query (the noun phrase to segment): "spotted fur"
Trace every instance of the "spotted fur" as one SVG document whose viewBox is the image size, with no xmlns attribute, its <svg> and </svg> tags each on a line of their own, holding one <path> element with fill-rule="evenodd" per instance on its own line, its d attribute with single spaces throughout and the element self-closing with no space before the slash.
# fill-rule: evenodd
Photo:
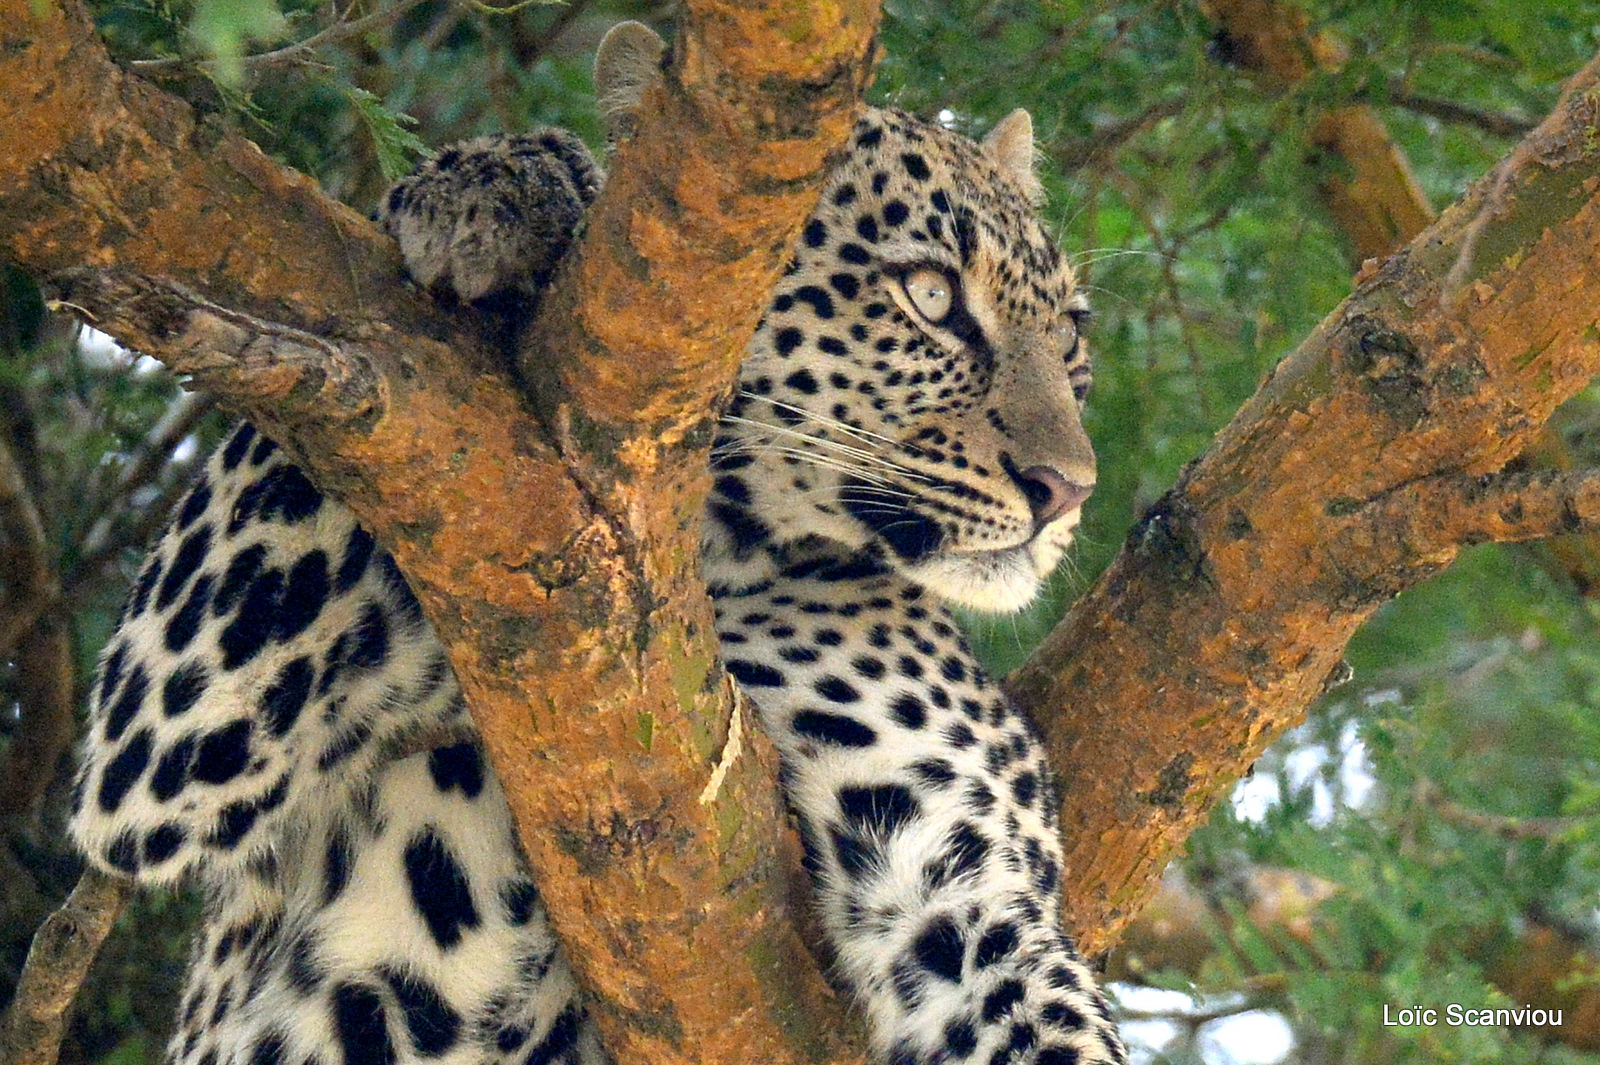
<svg viewBox="0 0 1600 1065">
<path fill-rule="evenodd" d="M 715 452 L 704 556 L 726 667 L 750 695 L 781 754 L 783 791 L 800 828 L 831 974 L 867 1015 L 876 1057 L 892 1065 L 1122 1062 L 1123 1052 L 1104 1000 L 1058 923 L 1062 866 L 1055 785 L 1034 728 L 983 672 L 942 603 L 1013 610 L 1032 597 L 1066 546 L 1095 472 L 1077 408 L 1089 383 L 1081 301 L 1071 272 L 1035 219 L 1029 119 L 1019 111 L 980 145 L 894 110 L 863 116 L 753 340 Z M 389 1065 L 422 1062 L 591 1065 L 606 1060 L 519 850 L 507 809 L 439 645 L 398 570 L 342 505 L 323 497 L 271 443 L 242 425 L 217 452 L 144 565 L 96 680 L 72 829 L 93 863 L 147 883 L 198 882 L 207 905 L 169 1058 L 175 1065 Z M 383 211 L 416 277 L 478 302 L 548 275 L 602 175 L 569 135 L 544 132 L 453 148 L 393 191 Z M 633 27 L 609 54 L 658 58 L 659 42 Z M 605 98 L 619 114 L 618 82 L 634 100 L 649 79 L 632 60 Z M 538 213 L 537 238 L 518 235 L 517 215 Z M 472 207 L 499 220 L 473 234 Z"/>
</svg>

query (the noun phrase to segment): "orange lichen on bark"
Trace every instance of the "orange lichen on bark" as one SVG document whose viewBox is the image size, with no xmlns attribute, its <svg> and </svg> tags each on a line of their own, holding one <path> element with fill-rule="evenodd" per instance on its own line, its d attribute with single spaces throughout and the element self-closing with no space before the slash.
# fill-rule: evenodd
<svg viewBox="0 0 1600 1065">
<path fill-rule="evenodd" d="M 874 5 L 785 5 L 773 11 L 703 1 L 687 4 L 683 48 L 599 206 L 579 258 L 546 307 L 547 351 L 527 365 L 539 418 L 463 337 L 398 284 L 393 248 L 360 219 L 109 64 L 81 17 L 33 17 L 28 0 L 0 0 L 0 231 L 13 255 L 95 313 L 112 333 L 199 376 L 283 440 L 325 487 L 349 501 L 402 562 L 450 652 L 521 822 L 532 861 L 619 1059 L 644 1062 L 794 1061 L 844 1056 L 841 1021 L 807 960 L 775 882 L 785 836 L 762 750 L 737 762 L 714 803 L 696 801 L 717 760 L 728 710 L 693 558 L 714 402 L 722 392 L 866 76 Z M 1210 804 L 1316 692 L 1354 626 L 1386 596 L 1446 561 L 1454 545 L 1418 546 L 1377 521 L 1383 495 L 1444 470 L 1493 470 L 1600 362 L 1584 308 L 1600 305 L 1588 140 L 1595 121 L 1580 96 L 1468 207 L 1383 270 L 1289 362 L 1143 525 L 1127 553 L 1012 686 L 1043 717 L 1065 779 L 1070 909 L 1090 950 L 1104 947 Z M 35 148 L 12 144 L 44 111 L 54 127 Z"/>
<path fill-rule="evenodd" d="M 796 934 L 779 869 L 784 827 L 761 743 L 748 744 L 712 803 L 697 802 L 718 757 L 730 707 L 695 558 L 712 412 L 819 184 L 825 160 L 843 139 L 868 70 L 877 7 L 868 2 L 761 11 L 693 2 L 663 121 L 643 124 L 598 210 L 578 269 L 567 272 L 551 302 L 593 329 L 549 350 L 533 411 L 468 338 L 401 285 L 391 242 L 240 139 L 198 123 L 189 108 L 115 69 L 73 3 L 35 19 L 28 0 L 0 0 L 0 231 L 11 254 L 120 339 L 193 375 L 280 440 L 322 486 L 352 505 L 401 563 L 447 647 L 520 821 L 541 888 L 589 986 L 611 1050 L 622 1060 L 660 1062 L 853 1060 L 846 1023 Z M 744 81 L 792 51 L 806 61 Z M 11 142 L 42 122 L 52 129 L 25 149 Z M 671 160 L 673 168 L 638 172 L 650 160 Z"/>
<path fill-rule="evenodd" d="M 415 324 L 427 311 L 399 285 L 399 262 L 391 244 L 354 212 L 324 197 L 311 180 L 270 160 L 254 144 L 198 117 L 190 106 L 126 74 L 104 54 L 79 3 L 36 5 L 27 0 L 0 0 L 0 20 L 7 47 L 0 55 L 0 225 L 14 258 L 39 272 L 86 266 L 140 268 L 182 282 L 233 306 L 299 326 L 314 326 L 352 308 L 392 322 Z"/>
<path fill-rule="evenodd" d="M 1559 110 L 1463 202 L 1378 270 L 1277 371 L 1133 533 L 1124 552 L 1010 685 L 1023 702 L 1038 709 L 1065 783 L 1064 828 L 1073 880 L 1067 905 L 1089 951 L 1103 949 L 1138 909 L 1169 856 L 1270 741 L 1297 721 L 1332 672 L 1349 637 L 1380 603 L 1451 561 L 1461 539 L 1418 535 L 1383 505 L 1391 496 L 1429 478 L 1470 476 L 1496 471 L 1525 447 L 1556 407 L 1600 370 L 1600 200 L 1600 154 L 1587 149 L 1597 114 L 1588 92 L 1597 78 L 1594 63 L 1571 84 Z"/>
<path fill-rule="evenodd" d="M 589 215 L 590 233 L 572 265 L 579 282 L 558 288 L 539 315 L 537 352 L 523 357 L 523 374 L 536 383 L 536 402 L 549 411 L 565 403 L 581 434 L 595 427 L 613 438 L 620 459 L 636 474 L 661 461 L 655 444 L 672 449 L 697 428 L 729 382 L 768 293 L 789 255 L 793 236 L 815 205 L 818 176 L 842 145 L 868 77 L 874 5 L 856 2 L 788 6 L 768 13 L 760 40 L 750 34 L 751 18 L 737 5 L 707 3 L 691 6 L 687 32 L 663 80 L 642 102 L 638 134 L 621 147 L 608 192 Z M 604 293 L 604 299 L 576 299 L 579 293 Z"/>
</svg>

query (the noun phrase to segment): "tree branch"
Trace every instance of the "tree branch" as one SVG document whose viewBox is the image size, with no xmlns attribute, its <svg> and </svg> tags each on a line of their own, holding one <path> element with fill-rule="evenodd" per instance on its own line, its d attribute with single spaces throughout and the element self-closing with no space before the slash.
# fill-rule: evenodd
<svg viewBox="0 0 1600 1065">
<path fill-rule="evenodd" d="M 1360 524 L 1391 532 L 1405 541 L 1405 550 L 1422 556 L 1482 542 L 1519 542 L 1578 532 L 1600 531 L 1600 469 L 1572 473 L 1543 469 L 1473 478 L 1447 474 L 1404 485 L 1362 505 L 1335 499 L 1331 505 L 1338 511 L 1354 504 L 1353 516 Z"/>
<path fill-rule="evenodd" d="M 74 710 L 77 703 L 71 647 L 65 619 L 58 603 L 54 611 L 36 620 L 17 645 L 15 654 L 18 709 L 21 721 L 0 765 L 0 821 L 27 813 L 47 789 L 76 733 Z"/>
<path fill-rule="evenodd" d="M 1596 119 L 1597 60 L 1573 79 L 1562 105 L 1518 148 L 1509 167 L 1478 183 L 1461 204 L 1359 283 L 1357 290 L 1276 372 L 1133 532 L 1121 555 L 1008 686 L 1041 720 L 1063 780 L 1067 867 L 1076 871 L 1066 904 L 1089 951 L 1103 950 L 1142 904 L 1170 856 L 1269 742 L 1303 717 L 1355 629 L 1386 599 L 1450 563 L 1459 540 L 1519 524 L 1497 511 L 1469 505 L 1469 481 L 1498 470 L 1527 446 L 1556 407 L 1600 370 L 1600 197 L 1600 154 L 1588 147 Z M 1529 532 L 1559 513 L 1569 481 L 1504 481 L 1504 499 L 1523 498 Z M 1415 511 L 1397 531 L 1405 492 L 1434 492 L 1453 487 L 1456 511 Z M 1450 532 L 1415 539 L 1431 520 Z M 1364 506 L 1393 494 L 1394 506 Z"/>
<path fill-rule="evenodd" d="M 1464 958 L 1482 967 L 1484 976 L 1515 1002 L 1565 1011 L 1562 1026 L 1528 1026 L 1526 1033 L 1538 1040 L 1588 1050 L 1600 1049 L 1600 964 L 1583 938 L 1553 925 L 1539 913 L 1526 913 L 1516 930 L 1494 925 L 1462 931 L 1454 946 Z M 1186 976 L 1203 992 L 1237 990 L 1237 980 L 1227 979 L 1220 988 L 1210 961 L 1214 956 L 1218 930 L 1226 930 L 1236 911 L 1216 905 L 1216 887 L 1205 892 L 1168 875 L 1158 896 L 1134 923 L 1112 957 L 1109 979 L 1141 979 L 1157 973 Z M 1339 970 L 1349 963 L 1324 955 L 1326 941 L 1318 927 L 1320 906 L 1341 888 L 1303 872 L 1251 865 L 1241 882 L 1230 877 L 1223 891 L 1227 899 L 1242 899 L 1252 936 L 1263 939 L 1293 971 Z M 1467 826 L 1510 838 L 1548 838 L 1577 827 L 1564 818 L 1503 819 L 1462 810 Z M 1453 810 L 1434 808 L 1448 820 L 1455 820 Z M 1261 1005 L 1283 1005 L 1281 994 Z"/>
<path fill-rule="evenodd" d="M 0 437 L 0 589 L 0 657 L 15 661 L 17 706 L 21 717 L 13 739 L 0 759 L 0 819 L 17 816 L 29 810 L 47 788 L 74 733 L 74 686 L 70 643 L 61 617 L 62 589 L 56 561 L 48 543 L 43 518 L 24 471 L 8 441 Z"/>
<path fill-rule="evenodd" d="M 1312 143 L 1336 157 L 1337 165 L 1324 171 L 1320 190 L 1327 209 L 1350 241 L 1353 267 L 1367 259 L 1386 255 L 1432 222 L 1434 214 L 1407 161 L 1374 111 L 1362 103 L 1329 109 L 1319 116 L 1312 131 Z M 1289 92 L 1304 83 L 1318 69 L 1335 70 L 1348 59 L 1345 46 L 1326 35 L 1312 35 L 1305 13 L 1278 0 L 1196 0 L 1202 12 L 1216 23 L 1226 42 L 1226 58 L 1254 76 L 1270 91 Z"/>
<path fill-rule="evenodd" d="M 1506 112 L 1497 112 L 1465 105 L 1453 100 L 1421 96 L 1411 91 L 1398 79 L 1387 86 L 1386 101 L 1407 110 L 1455 124 L 1472 126 L 1496 136 L 1507 137 L 1521 137 L 1531 131 L 1537 123 L 1523 115 Z"/>
<path fill-rule="evenodd" d="M 1077 141 L 1048 146 L 1049 155 L 1055 166 L 1064 172 L 1070 172 L 1113 157 L 1118 149 L 1129 140 L 1165 119 L 1181 113 L 1187 103 L 1182 96 L 1150 103 L 1142 112 L 1099 126 L 1092 135 Z"/>
<path fill-rule="evenodd" d="M 40 17 L 28 0 L 0 1 L 0 242 L 118 338 L 188 374 L 283 443 L 323 488 L 346 500 L 398 559 L 445 644 L 506 788 L 545 899 L 596 1004 L 609 1047 L 620 1060 L 655 1062 L 848 1058 L 848 1024 L 834 1007 L 789 918 L 780 877 L 786 839 L 764 744 L 749 743 L 712 804 L 696 802 L 714 768 L 731 709 L 718 678 L 713 627 L 694 564 L 714 401 L 724 390 L 834 150 L 844 141 L 869 64 L 877 7 L 864 0 L 766 8 L 707 0 L 687 3 L 673 67 L 591 218 L 579 258 L 546 301 L 547 360 L 524 367 L 537 386 L 537 420 L 466 333 L 403 288 L 392 243 L 302 179 L 110 64 L 76 5 L 53 6 Z"/>
<path fill-rule="evenodd" d="M 49 550 L 42 520 L 32 493 L 8 441 L 0 438 L 0 589 L 0 658 L 9 657 L 17 643 L 39 618 L 56 604 L 60 596 L 60 585 Z"/>
<path fill-rule="evenodd" d="M 159 481 L 162 470 L 173 461 L 173 453 L 215 405 L 215 397 L 205 393 L 185 392 L 177 397 L 154 426 L 150 428 L 137 450 L 117 474 L 114 488 L 109 491 L 93 483 L 88 496 L 98 504 L 98 512 L 91 521 L 79 547 L 76 571 L 68 581 L 63 593 L 70 599 L 84 586 L 94 581 L 96 572 L 126 546 L 143 544 L 154 530 L 146 530 L 143 537 L 131 538 L 117 535 L 120 521 L 130 504 L 130 494 L 140 488 Z M 166 520 L 169 508 L 160 506 L 160 500 L 145 507 L 145 512 L 155 511 L 159 520 Z"/>
<path fill-rule="evenodd" d="M 258 70 L 302 61 L 319 48 L 389 28 L 425 0 L 395 0 L 394 5 L 350 22 L 349 17 L 355 6 L 353 1 L 327 27 L 307 38 L 267 52 L 238 57 L 237 63 L 245 69 Z M 130 68 L 140 72 L 164 73 L 170 68 L 191 64 L 201 69 L 215 68 L 215 61 L 194 61 L 184 57 L 163 57 L 154 59 L 134 60 L 129 63 Z"/>
<path fill-rule="evenodd" d="M 1592 818 L 1548 816 L 1517 817 L 1469 809 L 1446 799 L 1439 787 L 1430 780 L 1420 779 L 1412 789 L 1413 799 L 1445 822 L 1492 835 L 1508 841 L 1529 840 L 1555 840 L 1581 830 L 1592 823 Z"/>
<path fill-rule="evenodd" d="M 62 906 L 45 921 L 36 934 L 14 996 L 0 1023 L 0 1065 L 55 1065 L 69 1009 L 103 941 L 132 892 L 131 882 L 87 870 Z"/>
</svg>

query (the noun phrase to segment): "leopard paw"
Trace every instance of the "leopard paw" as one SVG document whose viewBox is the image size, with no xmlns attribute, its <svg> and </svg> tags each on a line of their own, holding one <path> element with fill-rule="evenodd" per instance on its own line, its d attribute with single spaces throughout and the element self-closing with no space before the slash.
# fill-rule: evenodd
<svg viewBox="0 0 1600 1065">
<path fill-rule="evenodd" d="M 477 302 L 503 295 L 533 300 L 549 282 L 604 181 L 604 173 L 581 141 L 567 130 L 544 128 L 517 135 L 478 138 L 448 147 L 391 187 L 379 209 L 379 221 L 398 242 L 408 270 L 420 285 L 466 302 Z"/>
</svg>

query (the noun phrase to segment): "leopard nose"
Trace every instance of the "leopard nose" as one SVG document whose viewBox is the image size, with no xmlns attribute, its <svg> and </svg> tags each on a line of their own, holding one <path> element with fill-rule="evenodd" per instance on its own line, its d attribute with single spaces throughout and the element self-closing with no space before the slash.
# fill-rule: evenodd
<svg viewBox="0 0 1600 1065">
<path fill-rule="evenodd" d="M 1085 485 L 1068 480 L 1062 473 L 1049 466 L 1037 465 L 1017 472 L 1013 475 L 1027 498 L 1031 509 L 1036 527 L 1041 527 L 1082 505 L 1092 492 L 1093 484 Z"/>
</svg>

